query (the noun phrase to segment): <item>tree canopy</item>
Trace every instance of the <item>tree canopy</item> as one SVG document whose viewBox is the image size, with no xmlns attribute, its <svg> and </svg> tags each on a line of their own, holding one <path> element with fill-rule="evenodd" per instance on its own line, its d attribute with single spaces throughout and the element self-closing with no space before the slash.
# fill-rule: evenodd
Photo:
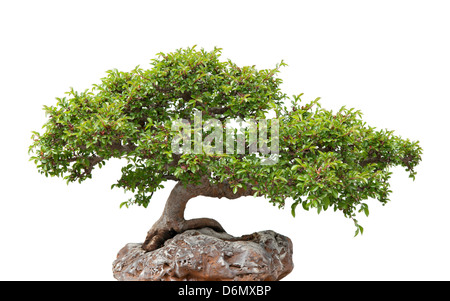
<svg viewBox="0 0 450 301">
<path fill-rule="evenodd" d="M 100 83 L 82 92 L 71 90 L 53 106 L 43 106 L 48 118 L 41 133 L 33 132 L 30 153 L 40 172 L 46 175 L 62 177 L 68 182 L 83 181 L 92 177 L 92 172 L 97 166 L 101 168 L 109 158 L 124 158 L 128 161 L 122 169 L 122 177 L 112 185 L 133 192 L 135 196 L 121 205 L 137 204 L 147 207 L 153 193 L 163 187 L 164 181 L 173 180 L 188 185 L 207 179 L 211 185 L 225 183 L 230 186 L 234 194 L 251 191 L 254 196 L 262 196 L 281 208 L 290 197 L 293 201 L 291 209 L 294 216 L 296 208 L 323 210 L 331 208 L 354 220 L 358 233 L 363 230 L 355 218 L 357 211 L 369 215 L 367 199 L 375 199 L 384 204 L 389 201 L 390 167 L 401 166 L 414 178 L 415 168 L 421 160 L 422 150 L 417 142 L 394 135 L 393 131 L 379 130 L 366 124 L 360 111 L 343 107 L 336 112 L 322 108 L 318 99 L 306 103 L 301 100 L 302 94 L 289 97 L 280 90 L 281 80 L 278 76 L 282 61 L 272 69 L 257 70 L 254 66 L 238 66 L 230 60 L 220 61 L 221 49 L 216 48 L 210 52 L 193 47 L 159 54 L 151 62 L 151 69 L 137 67 L 129 72 L 110 70 Z M 171 142 L 178 133 L 172 129 L 175 120 L 183 119 L 192 123 L 195 114 L 200 112 L 204 123 L 212 118 L 221 121 L 224 128 L 226 120 L 265 120 L 271 111 L 279 122 L 278 150 L 276 164 L 264 165 L 257 153 L 249 152 L 248 145 L 245 153 L 174 153 Z M 250 133 L 245 129 L 247 142 Z"/>
</svg>

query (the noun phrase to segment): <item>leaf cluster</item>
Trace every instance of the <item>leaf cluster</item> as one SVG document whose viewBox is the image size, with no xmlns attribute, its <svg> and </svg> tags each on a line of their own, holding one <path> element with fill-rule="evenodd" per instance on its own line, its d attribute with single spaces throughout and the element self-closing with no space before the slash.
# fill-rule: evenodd
<svg viewBox="0 0 450 301">
<path fill-rule="evenodd" d="M 321 108 L 319 99 L 303 104 L 300 95 L 289 97 L 280 91 L 281 79 L 277 77 L 282 62 L 273 69 L 258 70 L 253 66 L 238 66 L 230 60 L 220 61 L 221 49 L 217 48 L 209 52 L 194 47 L 158 54 L 151 62 L 151 69 L 137 68 L 128 72 L 112 70 L 89 90 L 77 92 L 72 89 L 53 106 L 43 106 L 49 120 L 44 124 L 42 133 L 33 132 L 30 154 L 39 171 L 47 176 L 63 177 L 68 182 L 83 181 L 91 177 L 95 166 L 101 168 L 109 158 L 123 158 L 128 162 L 122 169 L 122 176 L 113 186 L 135 193 L 135 197 L 120 206 L 136 204 L 146 207 L 155 191 L 163 187 L 163 182 L 169 180 L 181 181 L 186 184 L 197 182 L 206 176 L 211 183 L 227 183 L 235 193 L 240 189 L 250 188 L 254 196 L 263 196 L 282 209 L 287 199 L 293 199 L 291 210 L 294 217 L 296 208 L 314 209 L 318 212 L 331 208 L 354 220 L 358 234 L 364 231 L 355 218 L 357 211 L 369 215 L 367 199 L 375 199 L 384 204 L 389 201 L 390 167 L 402 165 L 412 178 L 416 176 L 415 167 L 420 163 L 422 150 L 417 142 L 394 135 L 393 131 L 379 130 L 366 124 L 360 111 L 343 107 L 337 113 Z M 194 153 L 176 154 L 172 152 L 171 143 L 177 133 L 172 130 L 173 120 L 184 119 L 193 124 L 193 114 L 200 112 L 204 122 L 213 118 L 222 122 L 239 119 L 263 119 L 271 109 L 279 120 L 279 154 L 275 155 L 277 163 L 273 165 L 261 165 L 261 155 L 249 152 L 248 144 L 245 155 L 239 152 L 218 154 Z M 244 130 L 245 139 L 249 141 L 249 130 Z"/>
</svg>

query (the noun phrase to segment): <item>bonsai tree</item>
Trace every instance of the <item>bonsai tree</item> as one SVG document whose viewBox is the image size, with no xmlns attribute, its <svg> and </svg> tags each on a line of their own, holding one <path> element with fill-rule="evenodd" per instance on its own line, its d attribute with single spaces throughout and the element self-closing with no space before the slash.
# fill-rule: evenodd
<svg viewBox="0 0 450 301">
<path fill-rule="evenodd" d="M 147 207 L 155 191 L 163 187 L 164 182 L 169 180 L 177 182 L 167 200 L 162 216 L 150 229 L 143 245 L 144 249 L 150 251 L 158 248 L 169 238 L 188 229 L 209 227 L 217 231 L 225 231 L 218 221 L 208 218 L 185 220 L 184 213 L 187 202 L 197 196 L 234 199 L 245 196 L 262 197 L 282 209 L 287 199 L 291 199 L 293 217 L 297 208 L 323 210 L 330 208 L 353 220 L 356 226 L 356 235 L 364 231 L 355 218 L 358 212 L 369 214 L 367 199 L 376 199 L 384 205 L 389 201 L 390 167 L 401 165 L 413 179 L 422 151 L 417 142 L 402 139 L 389 131 L 368 126 L 361 118 L 361 112 L 343 107 L 337 112 L 320 108 L 319 99 L 302 104 L 301 94 L 289 97 L 280 91 L 281 78 L 276 77 L 283 61 L 273 69 L 258 70 L 253 66 L 239 66 L 229 60 L 220 61 L 221 49 L 217 48 L 209 52 L 193 47 L 168 53 L 160 53 L 152 60 L 150 69 L 137 68 L 128 72 L 112 70 L 89 90 L 78 92 L 72 89 L 53 106 L 43 106 L 48 118 L 43 128 L 43 133 L 33 132 L 33 142 L 30 148 L 31 157 L 41 174 L 62 177 L 68 182 L 81 181 L 91 178 L 96 167 L 101 168 L 109 158 L 125 158 L 128 162 L 122 169 L 122 177 L 111 187 L 118 187 L 134 193 L 134 197 L 120 205 L 128 207 L 133 204 Z M 238 128 L 230 129 L 228 121 L 248 121 L 263 122 L 271 113 L 273 117 L 270 128 L 273 139 L 260 140 L 255 153 L 255 143 L 228 143 L 226 152 L 216 148 L 215 152 L 206 151 L 203 144 L 185 148 L 183 153 L 177 146 L 180 139 L 180 128 L 175 121 L 182 120 L 187 127 L 183 128 L 184 137 L 197 139 L 192 124 L 199 118 L 203 128 L 208 121 L 216 120 L 215 127 L 226 133 L 236 133 Z M 241 127 L 242 141 L 252 142 L 252 128 Z M 269 147 L 278 151 L 271 154 L 272 164 L 262 164 L 262 157 L 268 158 L 267 153 Z M 200 140 L 207 140 L 207 134 L 214 130 L 214 125 L 200 132 Z M 219 141 L 209 141 L 209 146 L 220 146 Z M 244 147 L 232 149 L 237 144 Z"/>
</svg>

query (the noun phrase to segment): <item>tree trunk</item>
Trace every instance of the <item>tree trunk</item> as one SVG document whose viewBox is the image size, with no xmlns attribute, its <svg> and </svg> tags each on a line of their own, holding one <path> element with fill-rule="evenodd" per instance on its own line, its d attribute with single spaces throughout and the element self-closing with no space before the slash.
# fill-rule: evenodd
<svg viewBox="0 0 450 301">
<path fill-rule="evenodd" d="M 245 189 L 240 189 L 234 194 L 229 185 L 225 183 L 212 185 L 205 177 L 199 185 L 193 185 L 189 184 L 185 186 L 180 182 L 177 183 L 171 192 L 167 200 L 161 217 L 155 223 L 148 232 L 142 248 L 147 251 L 152 251 L 162 246 L 166 240 L 189 229 L 197 229 L 207 227 L 219 232 L 225 232 L 220 223 L 213 219 L 207 218 L 200 218 L 185 220 L 184 215 L 185 208 L 188 201 L 193 198 L 200 195 L 220 198 L 225 197 L 232 199 L 242 196 L 251 195 L 252 190 L 250 186 Z"/>
</svg>

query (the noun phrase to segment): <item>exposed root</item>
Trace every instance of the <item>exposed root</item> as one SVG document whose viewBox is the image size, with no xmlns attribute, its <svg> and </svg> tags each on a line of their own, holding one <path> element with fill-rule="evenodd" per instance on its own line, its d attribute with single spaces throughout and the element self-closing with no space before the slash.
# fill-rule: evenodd
<svg viewBox="0 0 450 301">
<path fill-rule="evenodd" d="M 220 224 L 220 223 L 213 219 L 207 218 L 199 218 L 197 219 L 185 220 L 174 222 L 169 223 L 164 221 L 158 220 L 148 232 L 145 240 L 141 247 L 146 251 L 153 251 L 163 246 L 165 241 L 173 237 L 177 234 L 181 233 L 187 230 L 204 228 L 208 227 L 212 229 L 217 232 L 226 232 Z"/>
</svg>

